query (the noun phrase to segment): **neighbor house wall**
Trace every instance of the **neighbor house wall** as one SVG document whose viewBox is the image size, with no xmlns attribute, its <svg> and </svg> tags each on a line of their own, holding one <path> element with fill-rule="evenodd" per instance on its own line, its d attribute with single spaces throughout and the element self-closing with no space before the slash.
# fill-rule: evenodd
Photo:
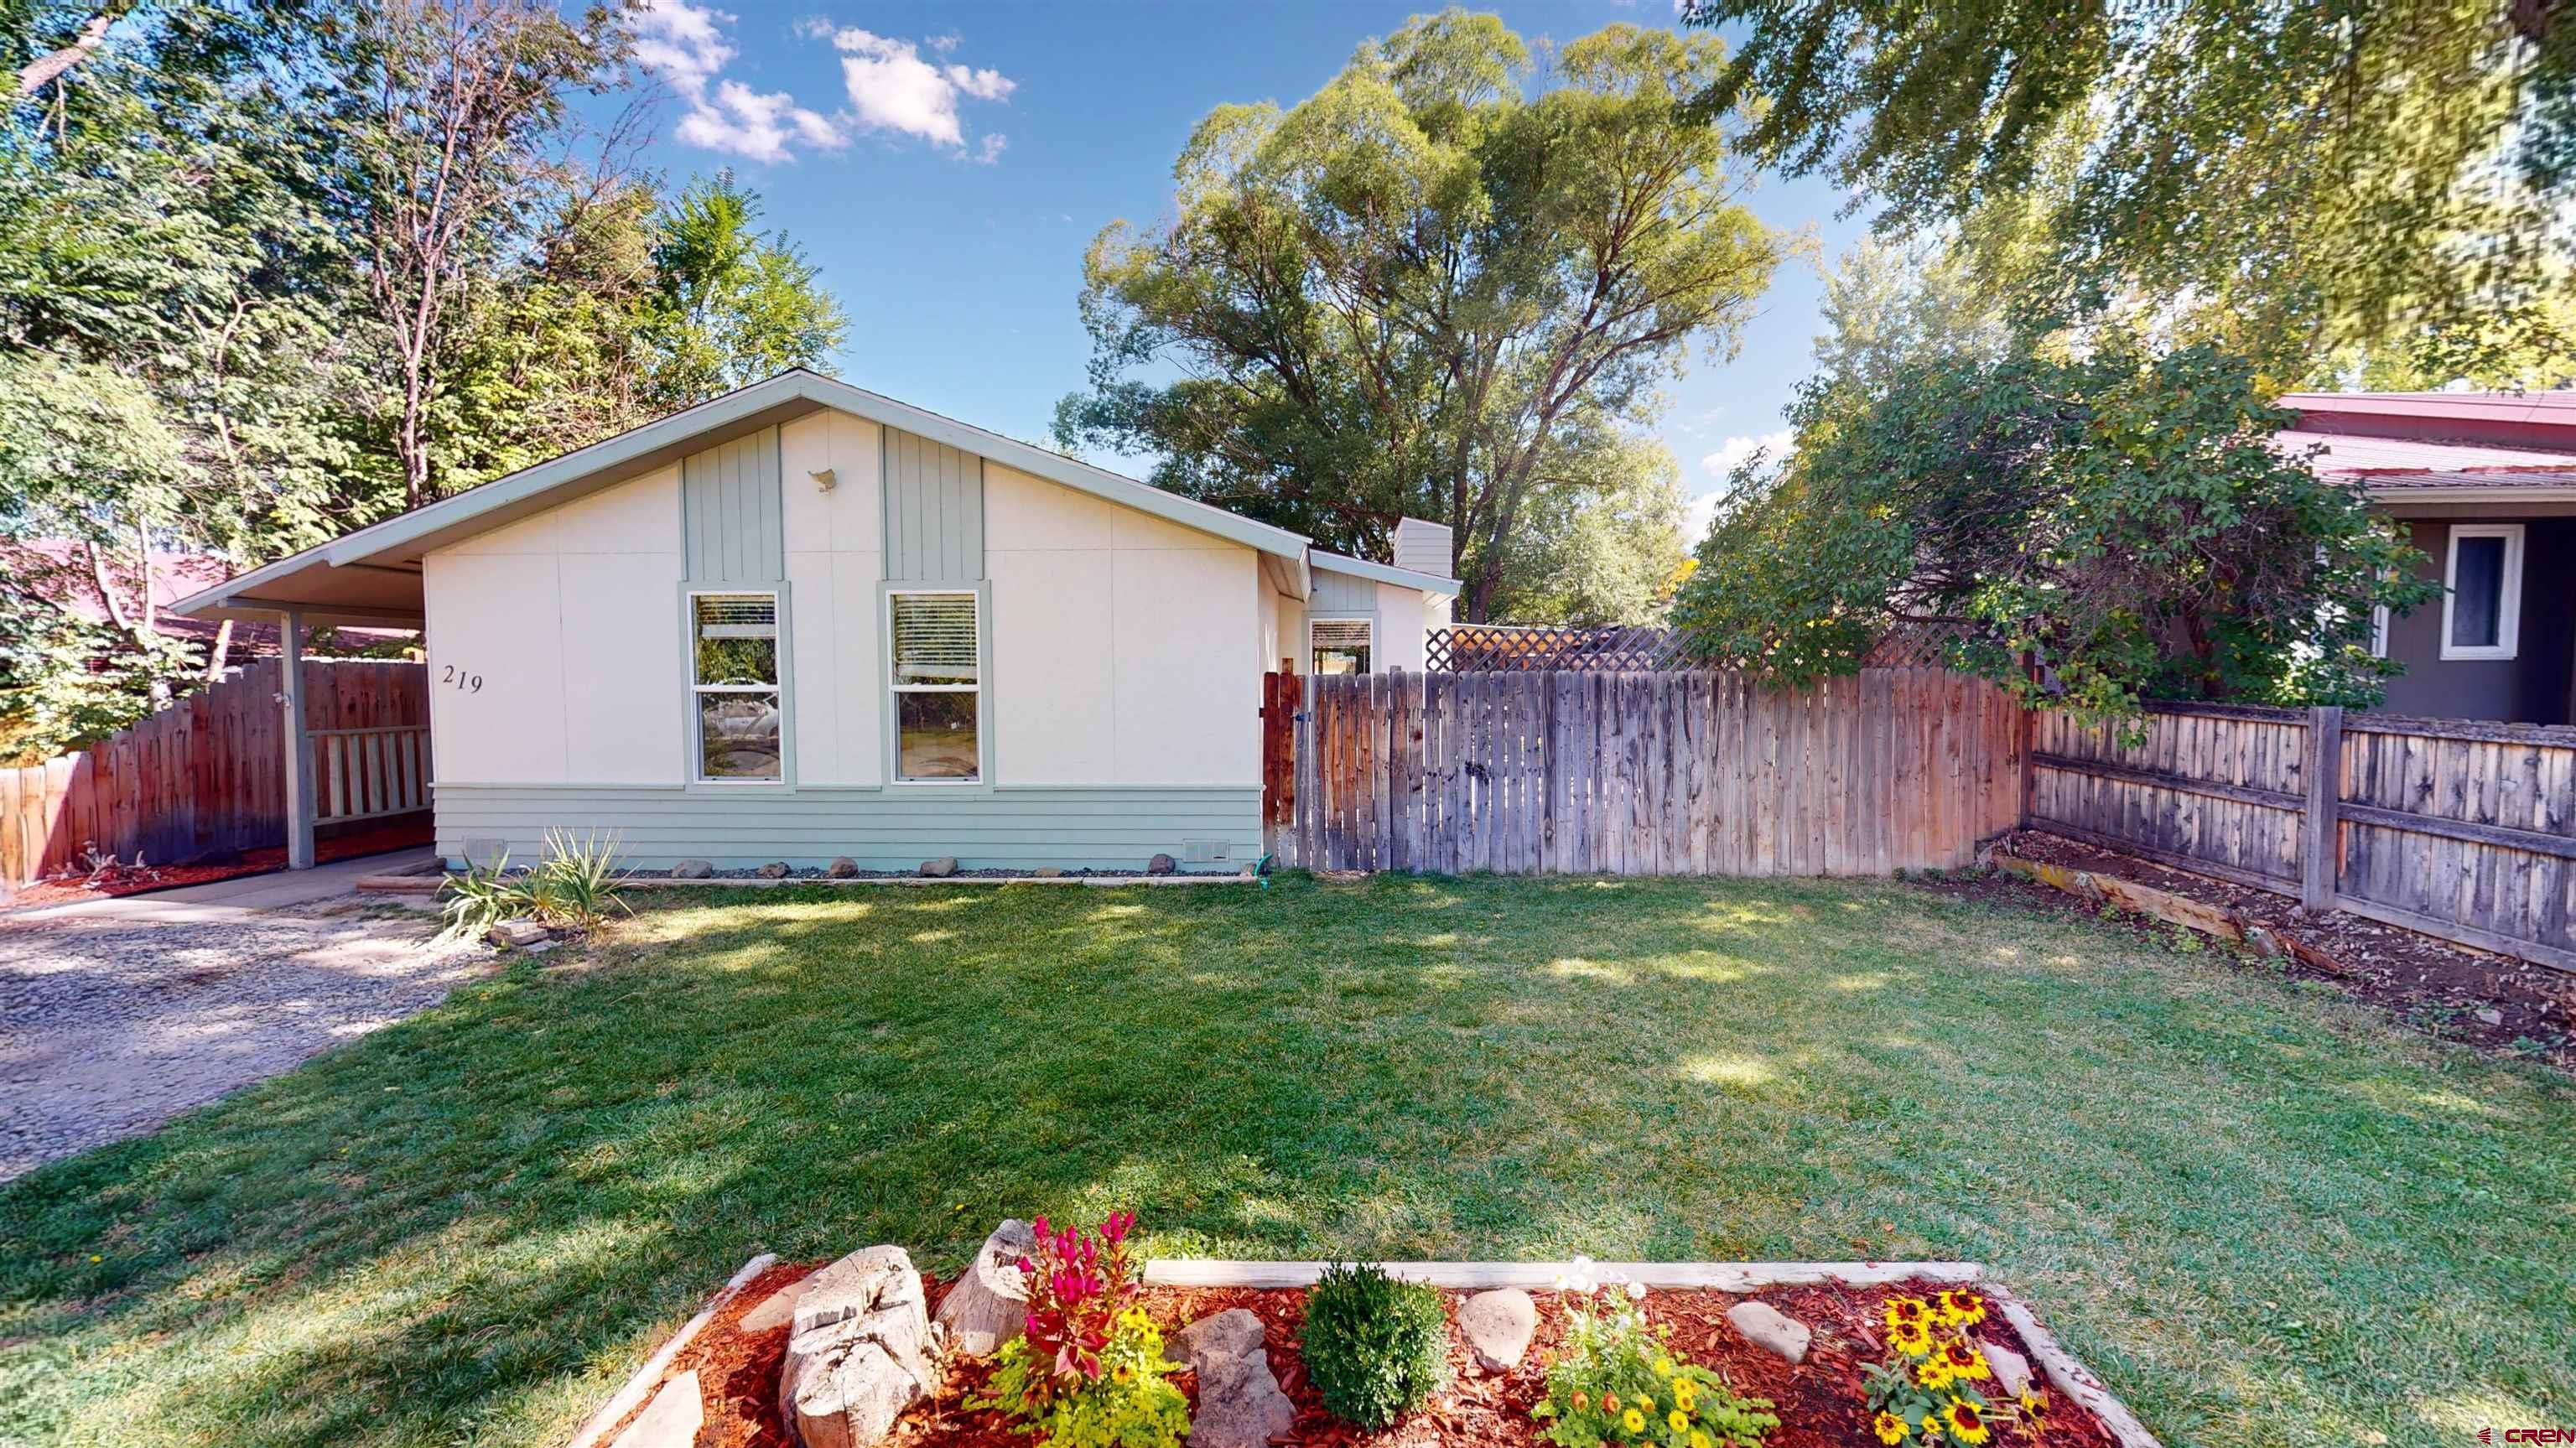
<svg viewBox="0 0 2576 1448">
<path fill-rule="evenodd" d="M 2525 524 L 2519 635 L 2515 659 L 2506 660 L 2446 660 L 2441 657 L 2442 603 L 2437 597 L 2408 616 L 2389 620 L 2386 655 L 2405 664 L 2405 671 L 2390 681 L 2382 711 L 2419 716 L 2564 725 L 2570 717 L 2571 660 L 2576 658 L 2576 631 L 2571 631 L 2570 578 L 2576 578 L 2576 518 L 2500 518 Z M 2425 555 L 2418 572 L 2437 582 L 2442 581 L 2452 519 L 2402 519 L 2411 541 Z"/>
<path fill-rule="evenodd" d="M 653 868 L 700 857 L 725 867 L 852 857 L 868 868 L 903 869 L 944 854 L 974 866 L 1140 867 L 1155 852 L 1198 863 L 1245 863 L 1259 855 L 1258 661 L 1263 585 L 1255 551 L 978 458 L 952 456 L 864 419 L 826 409 L 767 432 L 769 454 L 718 451 L 430 556 L 428 592 L 432 660 L 482 661 L 486 691 L 436 703 L 438 847 L 453 859 L 536 853 L 548 828 L 615 833 L 630 865 Z M 912 573 L 986 590 L 988 780 L 972 786 L 888 782 L 882 602 L 892 555 Z M 721 559 L 725 586 L 760 587 L 763 566 L 783 573 L 790 777 L 781 783 L 696 783 L 690 779 L 683 580 Z M 680 474 L 692 467 L 722 488 L 684 489 Z M 759 544 L 772 537 L 780 562 L 764 566 Z"/>
</svg>

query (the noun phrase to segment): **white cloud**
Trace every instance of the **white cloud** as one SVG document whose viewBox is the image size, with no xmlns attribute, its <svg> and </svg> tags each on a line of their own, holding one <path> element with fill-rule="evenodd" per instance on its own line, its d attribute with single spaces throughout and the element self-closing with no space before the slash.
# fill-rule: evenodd
<svg viewBox="0 0 2576 1448">
<path fill-rule="evenodd" d="M 1794 448 L 1794 430 L 1784 428 L 1757 436 L 1736 435 L 1726 438 L 1716 450 L 1702 457 L 1701 466 L 1706 473 L 1722 481 L 1732 476 L 1733 472 L 1758 450 L 1766 453 L 1770 462 L 1775 465 Z"/>
<path fill-rule="evenodd" d="M 855 27 L 837 31 L 831 40 L 842 53 L 844 77 L 856 124 L 863 129 L 913 137 L 947 148 L 964 148 L 965 130 L 958 111 L 960 96 L 982 101 L 1005 101 L 1017 83 L 989 68 L 979 70 L 961 64 L 936 65 L 924 59 L 912 41 L 883 37 Z M 1000 145 L 987 136 L 975 157 L 988 162 L 999 154 Z"/>
<path fill-rule="evenodd" d="M 792 144 L 834 150 L 848 143 L 844 126 L 813 110 L 797 105 L 790 94 L 758 92 L 738 81 L 721 78 L 724 69 L 738 53 L 724 34 L 737 18 L 727 12 L 681 0 L 645 0 L 629 14 L 637 63 L 669 83 L 688 108 L 673 131 L 676 138 L 686 143 L 763 162 L 794 160 Z"/>
<path fill-rule="evenodd" d="M 991 165 L 996 163 L 1007 144 L 1007 137 L 1002 133 L 994 132 L 983 135 L 974 158 L 978 164 Z"/>
</svg>

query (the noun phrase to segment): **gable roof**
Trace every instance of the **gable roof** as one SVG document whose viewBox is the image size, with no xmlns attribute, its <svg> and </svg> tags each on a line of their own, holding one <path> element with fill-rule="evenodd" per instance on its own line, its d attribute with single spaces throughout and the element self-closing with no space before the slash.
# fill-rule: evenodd
<svg viewBox="0 0 2576 1448">
<path fill-rule="evenodd" d="M 1309 555 L 1312 566 L 1317 569 L 1415 589 L 1430 594 L 1455 597 L 1461 590 L 1461 583 L 1455 579 L 1336 554 L 1315 548 Z"/>
<path fill-rule="evenodd" d="M 2280 402 L 2300 414 L 2297 426 L 2274 435 L 2274 447 L 2304 459 L 2320 476 L 2360 483 L 2374 501 L 2445 502 L 2576 501 L 2576 392 L 2527 393 L 2415 392 L 2411 393 L 2301 393 L 2285 395 Z"/>
<path fill-rule="evenodd" d="M 419 621 L 419 559 L 428 552 L 632 479 L 717 444 L 826 408 L 837 409 L 945 444 L 1172 523 L 1256 549 L 1268 557 L 1273 578 L 1294 596 L 1306 596 L 1311 539 L 804 369 L 794 369 L 585 447 L 363 528 L 181 599 L 173 611 L 203 618 L 304 606 L 315 621 Z M 1446 581 L 1407 574 L 1385 580 L 1430 588 Z"/>
</svg>

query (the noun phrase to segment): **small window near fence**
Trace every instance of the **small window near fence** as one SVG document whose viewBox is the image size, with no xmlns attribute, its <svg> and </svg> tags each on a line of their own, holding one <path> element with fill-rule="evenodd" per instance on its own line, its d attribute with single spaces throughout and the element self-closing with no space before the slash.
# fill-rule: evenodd
<svg viewBox="0 0 2576 1448">
<path fill-rule="evenodd" d="M 898 729 L 896 779 L 905 782 L 975 783 L 981 780 L 980 743 L 981 668 L 977 594 L 949 592 L 898 592 L 890 595 L 891 679 Z"/>
<path fill-rule="evenodd" d="M 700 779 L 710 781 L 780 781 L 783 777 L 777 596 L 769 594 L 703 594 L 692 597 L 693 692 Z"/>
<path fill-rule="evenodd" d="M 2517 657 L 2519 604 L 2522 590 L 2524 527 L 2519 524 L 2454 524 L 2450 529 L 2441 657 L 2456 660 L 2509 660 Z"/>
<path fill-rule="evenodd" d="M 1318 675 L 1366 674 L 1371 669 L 1372 621 L 1365 619 L 1315 619 L 1310 624 L 1311 670 Z"/>
</svg>

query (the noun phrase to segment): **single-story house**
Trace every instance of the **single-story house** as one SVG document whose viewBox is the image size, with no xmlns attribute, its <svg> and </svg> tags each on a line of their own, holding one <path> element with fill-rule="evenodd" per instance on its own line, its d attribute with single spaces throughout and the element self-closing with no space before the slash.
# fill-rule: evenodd
<svg viewBox="0 0 2576 1448">
<path fill-rule="evenodd" d="M 2541 393 L 2303 393 L 2281 399 L 2300 419 L 2277 443 L 2303 457 L 2321 448 L 2312 465 L 2323 475 L 2359 482 L 2374 505 L 2399 522 L 2446 590 L 2442 600 L 2407 617 L 2379 619 L 2374 648 L 2407 666 L 2389 687 L 2384 710 L 2407 715 L 2561 725 L 2576 721 L 2576 391 Z"/>
<path fill-rule="evenodd" d="M 614 834 L 629 865 L 821 863 L 842 855 L 881 869 L 952 855 L 966 867 L 1138 867 L 1157 852 L 1201 868 L 1248 866 L 1261 851 L 1260 693 L 1264 671 L 1420 670 L 1427 631 L 1449 615 L 1448 530 L 1408 519 L 1390 564 L 1326 554 L 1308 538 L 800 369 L 380 523 L 199 592 L 175 605 L 183 615 L 422 625 L 430 668 L 436 841 L 450 860 L 533 857 L 548 830 Z"/>
</svg>

